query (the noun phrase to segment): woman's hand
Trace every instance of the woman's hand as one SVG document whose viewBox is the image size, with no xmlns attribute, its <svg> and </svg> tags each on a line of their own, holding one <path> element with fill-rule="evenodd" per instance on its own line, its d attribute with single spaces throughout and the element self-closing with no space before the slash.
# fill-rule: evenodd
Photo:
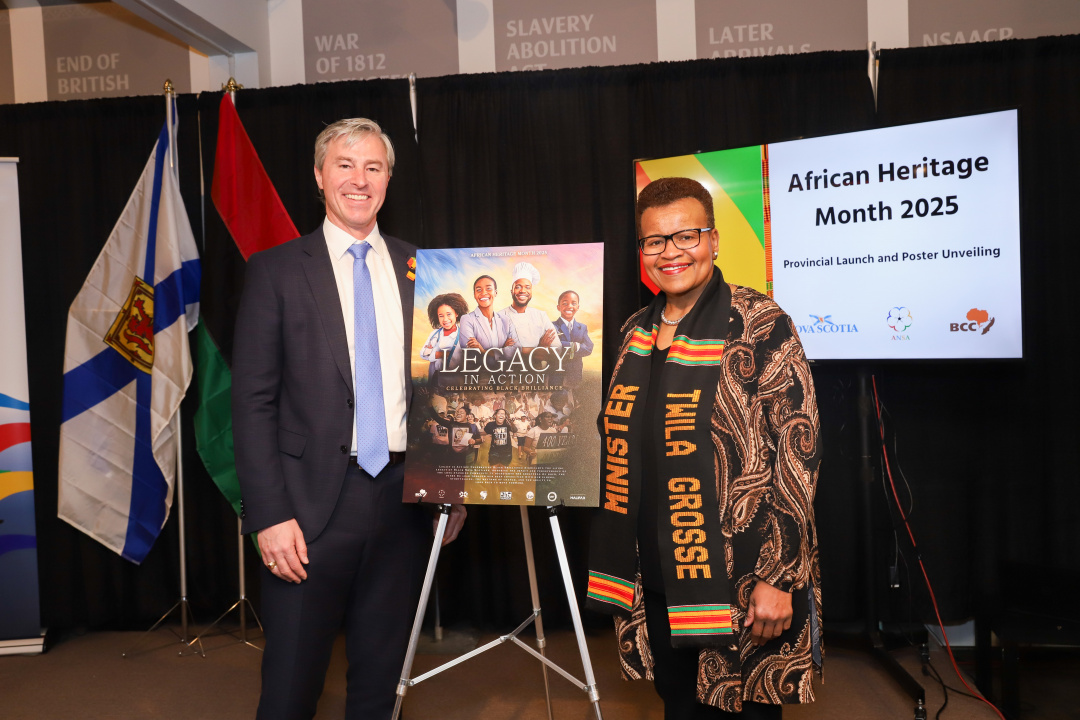
<svg viewBox="0 0 1080 720">
<path fill-rule="evenodd" d="M 793 613 L 792 608 L 791 595 L 759 579 L 751 593 L 747 614 L 744 620 L 744 626 L 750 630 L 752 643 L 759 646 L 777 637 L 784 631 L 790 628 Z"/>
</svg>

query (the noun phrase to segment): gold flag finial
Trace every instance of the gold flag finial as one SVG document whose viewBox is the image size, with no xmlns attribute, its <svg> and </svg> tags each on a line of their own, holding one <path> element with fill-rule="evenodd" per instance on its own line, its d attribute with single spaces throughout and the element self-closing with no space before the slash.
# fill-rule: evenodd
<svg viewBox="0 0 1080 720">
<path fill-rule="evenodd" d="M 166 79 L 164 83 L 163 90 L 165 94 L 174 94 L 174 87 L 171 79 Z"/>
<path fill-rule="evenodd" d="M 227 83 L 222 85 L 222 89 L 226 92 L 233 93 L 240 89 L 243 89 L 243 85 L 236 82 L 235 78 L 230 77 Z"/>
</svg>

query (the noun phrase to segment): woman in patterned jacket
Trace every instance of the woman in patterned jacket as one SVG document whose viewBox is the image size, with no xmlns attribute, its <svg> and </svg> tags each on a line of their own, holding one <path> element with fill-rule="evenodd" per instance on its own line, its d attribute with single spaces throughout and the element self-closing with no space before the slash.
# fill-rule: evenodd
<svg viewBox="0 0 1080 720">
<path fill-rule="evenodd" d="M 662 289 L 654 301 L 629 319 L 599 424 L 605 458 L 600 509 L 592 528 L 588 598 L 590 607 L 614 614 L 624 676 L 652 679 L 665 705 L 665 718 L 780 718 L 782 704 L 813 701 L 812 674 L 821 667 L 819 574 L 813 500 L 821 454 L 818 417 L 811 373 L 791 319 L 768 297 L 752 289 L 726 283 L 714 262 L 719 249 L 711 196 L 698 182 L 685 178 L 665 178 L 644 187 L 637 201 L 639 248 L 648 275 Z"/>
</svg>

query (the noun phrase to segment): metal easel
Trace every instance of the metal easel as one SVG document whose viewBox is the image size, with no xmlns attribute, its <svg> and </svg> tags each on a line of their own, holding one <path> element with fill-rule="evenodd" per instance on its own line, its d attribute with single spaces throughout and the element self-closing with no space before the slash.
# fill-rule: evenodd
<svg viewBox="0 0 1080 720">
<path fill-rule="evenodd" d="M 544 679 L 546 700 L 549 720 L 553 719 L 547 668 L 549 667 L 586 693 L 598 720 L 602 720 L 597 687 L 570 573 L 564 544 L 557 516 L 558 508 L 552 505 L 547 508 L 558 558 L 586 679 L 582 682 L 545 656 L 546 640 L 543 632 L 529 522 L 525 505 L 520 507 L 533 611 L 531 615 L 511 632 L 414 678 L 410 677 L 422 624 L 432 585 L 451 506 L 445 503 L 439 506 L 440 515 L 400 681 L 397 690 L 397 697 L 392 720 L 398 720 L 405 695 L 409 688 L 486 651 L 505 643 L 513 643 L 541 661 Z M 539 652 L 522 641 L 517 636 L 531 624 L 535 624 Z"/>
</svg>

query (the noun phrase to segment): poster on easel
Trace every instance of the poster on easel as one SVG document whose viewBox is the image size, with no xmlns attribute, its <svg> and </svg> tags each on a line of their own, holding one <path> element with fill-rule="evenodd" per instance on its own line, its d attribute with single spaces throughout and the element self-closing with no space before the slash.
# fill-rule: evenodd
<svg viewBox="0 0 1080 720">
<path fill-rule="evenodd" d="M 600 412 L 601 395 L 603 243 L 419 250 L 417 254 L 411 362 L 408 367 L 414 390 L 409 421 L 403 501 L 460 504 L 598 506 L 601 445 L 595 422 Z"/>
</svg>

